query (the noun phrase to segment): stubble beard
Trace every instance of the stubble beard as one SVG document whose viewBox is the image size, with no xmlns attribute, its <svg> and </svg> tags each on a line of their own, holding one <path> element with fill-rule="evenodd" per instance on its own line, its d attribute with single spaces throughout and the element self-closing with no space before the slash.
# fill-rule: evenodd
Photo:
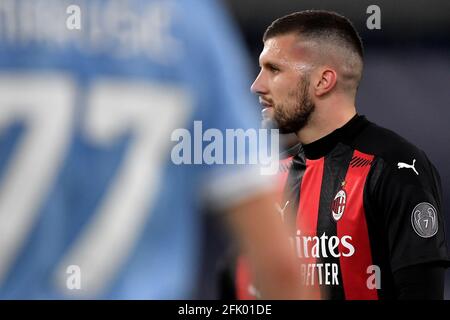
<svg viewBox="0 0 450 320">
<path fill-rule="evenodd" d="M 304 76 L 297 89 L 288 94 L 288 100 L 295 102 L 293 103 L 278 104 L 274 109 L 274 119 L 279 129 L 280 133 L 285 134 L 292 133 L 296 133 L 306 126 L 315 108 L 315 106 L 308 93 L 310 81 L 308 76 Z"/>
</svg>

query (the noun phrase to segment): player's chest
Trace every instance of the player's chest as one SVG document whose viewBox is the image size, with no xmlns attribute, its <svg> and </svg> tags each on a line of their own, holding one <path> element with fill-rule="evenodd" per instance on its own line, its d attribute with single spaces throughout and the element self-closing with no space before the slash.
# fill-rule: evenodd
<svg viewBox="0 0 450 320">
<path fill-rule="evenodd" d="M 342 232 L 351 233 L 360 232 L 359 228 L 365 228 L 364 192 L 372 162 L 373 156 L 354 151 L 346 159 L 338 158 L 311 160 L 306 160 L 304 167 L 297 172 L 297 179 L 291 179 L 290 201 L 294 202 L 295 219 L 297 228 L 303 232 L 312 235 L 325 233 L 334 234 Z"/>
</svg>

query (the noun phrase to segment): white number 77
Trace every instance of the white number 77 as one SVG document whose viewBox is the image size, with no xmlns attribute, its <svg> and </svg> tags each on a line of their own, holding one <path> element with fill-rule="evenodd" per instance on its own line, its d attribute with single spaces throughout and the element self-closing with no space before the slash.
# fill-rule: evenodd
<svg viewBox="0 0 450 320">
<path fill-rule="evenodd" d="M 83 128 L 85 133 L 95 144 L 112 144 L 116 138 L 128 130 L 132 132 L 133 138 L 118 172 L 106 191 L 106 195 L 86 229 L 81 233 L 55 272 L 55 278 L 59 287 L 65 290 L 67 265 L 78 265 L 82 273 L 83 292 L 90 295 L 100 292 L 120 267 L 138 236 L 150 211 L 159 182 L 160 168 L 167 159 L 171 131 L 182 125 L 188 112 L 187 97 L 178 89 L 146 83 L 134 83 L 106 80 L 94 83 L 87 95 L 87 105 Z M 65 152 L 72 130 L 74 95 L 74 85 L 55 77 L 50 83 L 49 78 L 33 78 L 27 82 L 30 91 L 23 91 L 25 80 L 21 78 L 12 83 L 9 77 L 6 92 L 16 92 L 9 101 L 0 100 L 0 107 L 17 105 L 18 102 L 40 115 L 40 121 L 46 123 L 27 133 L 30 143 L 22 143 L 19 154 L 24 160 L 18 162 L 13 158 L 11 171 L 13 176 L 0 187 L 8 192 L 0 193 L 0 232 L 7 229 L 8 233 L 0 233 L 0 275 L 5 273 L 27 235 L 43 197 L 54 179 Z M 22 190 L 24 181 L 30 181 L 30 174 L 39 175 L 43 177 L 27 184 L 32 196 L 22 196 L 20 202 L 14 195 L 16 191 L 26 195 Z M 0 89 L 7 83 L 0 81 Z M 5 199 L 8 206 L 1 206 Z M 8 219 L 15 216 L 14 223 Z"/>
</svg>

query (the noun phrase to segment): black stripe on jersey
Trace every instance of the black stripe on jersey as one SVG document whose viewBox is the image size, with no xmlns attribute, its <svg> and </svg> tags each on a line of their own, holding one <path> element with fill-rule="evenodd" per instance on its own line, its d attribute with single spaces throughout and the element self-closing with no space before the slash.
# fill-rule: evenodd
<svg viewBox="0 0 450 320">
<path fill-rule="evenodd" d="M 325 157 L 320 199 L 317 227 L 317 236 L 320 237 L 324 234 L 329 238 L 333 236 L 337 236 L 337 224 L 332 215 L 332 208 L 333 200 L 336 194 L 340 190 L 341 185 L 345 178 L 352 159 L 353 150 L 349 147 L 340 143 Z M 336 264 L 338 267 L 338 285 L 321 285 L 321 294 L 323 299 L 341 300 L 345 299 L 345 295 L 342 280 L 340 264 L 339 258 L 333 257 L 328 250 L 328 246 L 326 246 L 326 253 L 327 257 L 322 257 L 316 262 L 331 264 Z"/>
<path fill-rule="evenodd" d="M 300 201 L 300 190 L 302 179 L 306 169 L 306 161 L 305 157 L 303 153 L 299 153 L 299 154 L 293 157 L 292 162 L 284 190 L 284 204 L 287 201 L 291 201 L 285 212 L 285 221 L 289 227 L 292 233 L 292 235 L 294 238 L 296 234 L 296 230 L 297 222 L 296 224 L 297 214 L 298 210 Z"/>
<path fill-rule="evenodd" d="M 382 209 L 374 206 L 369 195 L 372 194 L 377 182 L 385 167 L 384 161 L 380 158 L 375 157 L 371 164 L 371 169 L 366 180 L 366 183 L 364 187 L 363 198 L 364 208 L 366 215 L 366 220 L 372 256 L 372 264 L 380 267 L 381 273 L 381 287 L 378 291 L 378 298 L 381 300 L 387 300 L 395 299 L 395 292 L 393 275 L 389 261 L 390 259 L 388 254 L 389 250 L 389 246 L 387 242 L 388 236 L 385 231 L 385 227 L 382 223 L 385 219 L 376 219 L 375 217 L 379 216 Z"/>
</svg>

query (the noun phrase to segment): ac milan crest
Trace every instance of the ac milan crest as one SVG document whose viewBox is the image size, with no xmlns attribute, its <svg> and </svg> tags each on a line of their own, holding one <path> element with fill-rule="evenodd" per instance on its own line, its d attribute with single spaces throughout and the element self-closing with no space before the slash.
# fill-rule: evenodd
<svg viewBox="0 0 450 320">
<path fill-rule="evenodd" d="M 340 220 L 345 210 L 347 195 L 344 189 L 345 183 L 345 181 L 343 181 L 340 189 L 336 194 L 333 200 L 331 210 L 332 208 L 332 215 L 334 220 L 336 221 Z"/>
</svg>

